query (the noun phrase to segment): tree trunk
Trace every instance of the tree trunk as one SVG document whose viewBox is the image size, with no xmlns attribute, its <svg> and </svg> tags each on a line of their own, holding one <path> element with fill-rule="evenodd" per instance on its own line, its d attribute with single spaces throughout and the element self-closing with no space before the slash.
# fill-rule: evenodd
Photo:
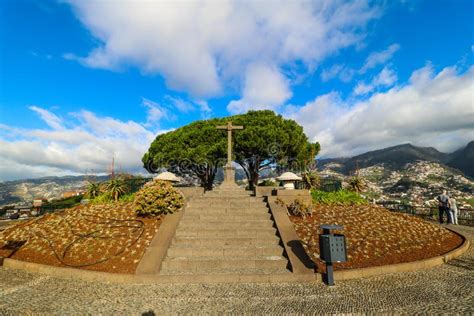
<svg viewBox="0 0 474 316">
<path fill-rule="evenodd" d="M 198 174 L 196 174 L 201 181 L 201 186 L 206 190 L 204 191 L 209 191 L 213 189 L 213 184 L 217 170 L 217 168 L 212 168 L 207 167 L 206 170 L 205 174 L 196 173 Z"/>
<path fill-rule="evenodd" d="M 248 180 L 249 180 L 249 189 L 253 191 L 255 187 L 256 185 L 257 187 L 259 176 L 259 170 L 260 164 L 257 162 L 249 164 L 249 166 L 248 173 L 250 177 Z"/>
<path fill-rule="evenodd" d="M 259 177 L 258 169 L 255 173 L 255 170 L 250 170 L 249 188 L 250 190 L 254 190 L 258 183 Z"/>
</svg>

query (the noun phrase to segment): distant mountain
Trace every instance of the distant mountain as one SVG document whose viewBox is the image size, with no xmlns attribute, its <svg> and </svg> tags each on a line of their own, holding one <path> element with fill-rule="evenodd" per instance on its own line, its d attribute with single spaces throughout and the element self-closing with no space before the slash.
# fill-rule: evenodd
<svg viewBox="0 0 474 316">
<path fill-rule="evenodd" d="M 451 159 L 447 163 L 448 166 L 455 168 L 462 171 L 466 175 L 470 177 L 474 178 L 474 141 L 471 141 L 466 147 L 455 152 L 451 155 Z"/>
<path fill-rule="evenodd" d="M 357 169 L 370 167 L 379 164 L 383 164 L 388 168 L 395 170 L 403 168 L 406 164 L 418 161 L 423 161 L 436 162 L 449 167 L 457 169 L 469 177 L 474 177 L 474 141 L 471 141 L 466 147 L 450 154 L 440 152 L 432 147 L 419 147 L 409 144 L 404 144 L 373 151 L 369 152 L 349 158 L 341 158 L 323 159 L 318 162 L 321 168 L 329 164 L 338 164 L 337 171 L 347 175 L 353 172 Z"/>
<path fill-rule="evenodd" d="M 33 179 L 26 179 L 10 181 L 0 182 L 0 207 L 16 203 L 29 203 L 35 198 L 57 199 L 62 197 L 64 192 L 84 189 L 87 185 L 87 181 L 90 180 L 101 182 L 109 179 L 109 176 L 63 176 L 61 177 L 52 176 L 48 177 L 45 177 Z M 246 179 L 245 173 L 242 169 L 236 168 L 236 180 L 242 180 Z M 224 176 L 222 168 L 220 168 L 217 173 L 215 181 L 218 183 L 223 181 Z M 197 185 L 199 182 L 195 178 L 190 180 L 188 184 Z"/>
<path fill-rule="evenodd" d="M 37 197 L 48 198 L 61 198 L 63 193 L 67 191 L 76 190 L 83 188 L 87 184 L 87 180 L 91 178 L 91 176 L 66 176 L 62 177 L 46 177 L 34 179 L 28 179 L 0 182 L 0 206 L 15 203 L 25 203 Z M 94 176 L 95 181 L 103 181 L 109 178 L 107 176 Z"/>
</svg>

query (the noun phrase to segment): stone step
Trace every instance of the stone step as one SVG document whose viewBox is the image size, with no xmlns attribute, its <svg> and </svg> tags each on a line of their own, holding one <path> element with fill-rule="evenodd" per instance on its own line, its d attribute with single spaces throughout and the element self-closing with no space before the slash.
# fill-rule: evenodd
<svg viewBox="0 0 474 316">
<path fill-rule="evenodd" d="M 259 201 L 245 202 L 233 201 L 228 202 L 224 201 L 211 201 L 207 200 L 203 201 L 190 201 L 186 206 L 193 207 L 218 208 L 245 208 L 260 207 L 265 206 L 267 205 L 263 202 Z"/>
<path fill-rule="evenodd" d="M 279 245 L 281 239 L 276 235 L 270 235 L 264 238 L 261 238 L 254 236 L 222 237 L 222 236 L 215 237 L 195 236 L 175 236 L 172 241 L 172 247 L 206 247 L 239 246 L 248 246 L 252 245 L 257 246 L 262 246 Z"/>
<path fill-rule="evenodd" d="M 255 207 L 243 208 L 228 208 L 222 207 L 218 208 L 212 207 L 206 208 L 208 207 L 193 207 L 195 206 L 186 208 L 186 214 L 222 214 L 243 215 L 264 214 L 269 213 L 268 208 L 263 207 L 253 208 Z"/>
<path fill-rule="evenodd" d="M 187 210 L 183 217 L 182 221 L 193 220 L 198 220 L 221 221 L 245 221 L 258 220 L 271 219 L 271 215 L 268 211 L 264 213 L 257 212 L 248 214 L 237 214 L 233 212 L 216 214 L 215 212 L 214 214 L 195 212 L 189 212 Z"/>
<path fill-rule="evenodd" d="M 197 237 L 201 236 L 206 237 L 231 237 L 248 236 L 252 236 L 264 238 L 264 237 L 276 235 L 276 229 L 272 227 L 265 228 L 253 229 L 225 229 L 213 228 L 209 229 L 191 228 L 179 228 L 176 232 L 176 237 L 185 237 L 183 236 L 192 237 Z"/>
<path fill-rule="evenodd" d="M 261 227 L 273 227 L 273 221 L 269 219 L 254 219 L 250 218 L 246 220 L 229 220 L 225 218 L 223 219 L 218 219 L 198 220 L 194 218 L 189 219 L 184 217 L 179 224 L 179 227 L 206 227 L 202 225 L 207 225 L 216 228 L 253 228 L 257 229 Z"/>
<path fill-rule="evenodd" d="M 261 197 L 243 196 L 229 196 L 213 195 L 209 196 L 207 195 L 205 196 L 199 197 L 195 197 L 191 200 L 194 201 L 210 201 L 208 200 L 215 201 L 226 201 L 230 202 L 230 201 L 251 202 L 257 201 L 259 202 L 263 202 L 265 198 Z"/>
<path fill-rule="evenodd" d="M 235 201 L 263 201 L 266 199 L 263 197 L 257 197 L 245 195 L 236 196 L 224 195 L 219 195 L 215 194 L 217 195 L 210 195 L 198 196 L 194 197 L 191 199 L 192 201 L 201 200 L 211 200 L 218 201 L 216 200 Z"/>
<path fill-rule="evenodd" d="M 252 192 L 248 191 L 242 191 L 224 190 L 220 190 L 218 191 L 210 191 L 206 192 L 204 196 L 207 197 L 250 197 L 252 196 Z"/>
<path fill-rule="evenodd" d="M 239 259 L 233 260 L 211 259 L 177 259 L 179 258 L 173 259 L 167 258 L 163 261 L 160 273 L 164 274 L 183 273 L 225 273 L 227 274 L 236 272 L 234 271 L 239 269 L 252 270 L 263 270 L 268 269 L 273 271 L 278 270 L 282 270 L 282 272 L 286 269 L 288 262 L 285 258 L 278 256 L 273 257 L 267 257 L 267 259 Z"/>
<path fill-rule="evenodd" d="M 168 250 L 167 255 L 169 258 L 184 257 L 192 257 L 199 258 L 206 257 L 239 259 L 248 258 L 253 258 L 265 256 L 282 256 L 284 251 L 282 247 L 278 245 L 265 245 L 261 246 L 251 245 L 246 246 L 236 245 L 223 245 L 219 247 L 214 245 L 205 247 L 199 246 L 200 247 L 185 245 L 178 245 L 173 246 Z"/>
</svg>

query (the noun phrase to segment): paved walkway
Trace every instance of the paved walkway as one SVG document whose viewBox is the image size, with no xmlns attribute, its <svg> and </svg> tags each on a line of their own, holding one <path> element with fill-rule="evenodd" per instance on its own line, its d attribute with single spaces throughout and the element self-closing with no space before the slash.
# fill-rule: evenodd
<svg viewBox="0 0 474 316">
<path fill-rule="evenodd" d="M 313 284 L 232 284 L 210 285 L 118 285 L 65 280 L 16 270 L 0 268 L 0 314 L 33 314 L 37 313 L 56 314 L 140 314 L 151 311 L 157 314 L 173 312 L 190 313 L 215 313 L 219 312 L 240 313 L 339 313 L 374 312 L 427 313 L 474 314 L 474 250 L 472 246 L 467 253 L 445 265 L 425 271 L 341 282 L 331 289 L 321 283 Z M 473 240 L 474 236 L 474 227 L 460 226 L 458 230 Z"/>
</svg>

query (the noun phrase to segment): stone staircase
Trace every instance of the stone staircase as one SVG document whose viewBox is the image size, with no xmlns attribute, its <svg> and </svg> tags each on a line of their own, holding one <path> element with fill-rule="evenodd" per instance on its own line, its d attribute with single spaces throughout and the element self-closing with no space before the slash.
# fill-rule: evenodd
<svg viewBox="0 0 474 316">
<path fill-rule="evenodd" d="M 238 188 L 221 189 L 207 192 L 204 197 L 196 197 L 189 201 L 182 219 L 178 226 L 172 243 L 162 264 L 160 275 L 221 275 L 244 274 L 254 275 L 283 274 L 291 273 L 287 268 L 288 260 L 283 256 L 284 250 L 280 245 L 280 239 L 275 228 L 270 212 L 262 198 L 253 197 L 247 192 Z"/>
</svg>

